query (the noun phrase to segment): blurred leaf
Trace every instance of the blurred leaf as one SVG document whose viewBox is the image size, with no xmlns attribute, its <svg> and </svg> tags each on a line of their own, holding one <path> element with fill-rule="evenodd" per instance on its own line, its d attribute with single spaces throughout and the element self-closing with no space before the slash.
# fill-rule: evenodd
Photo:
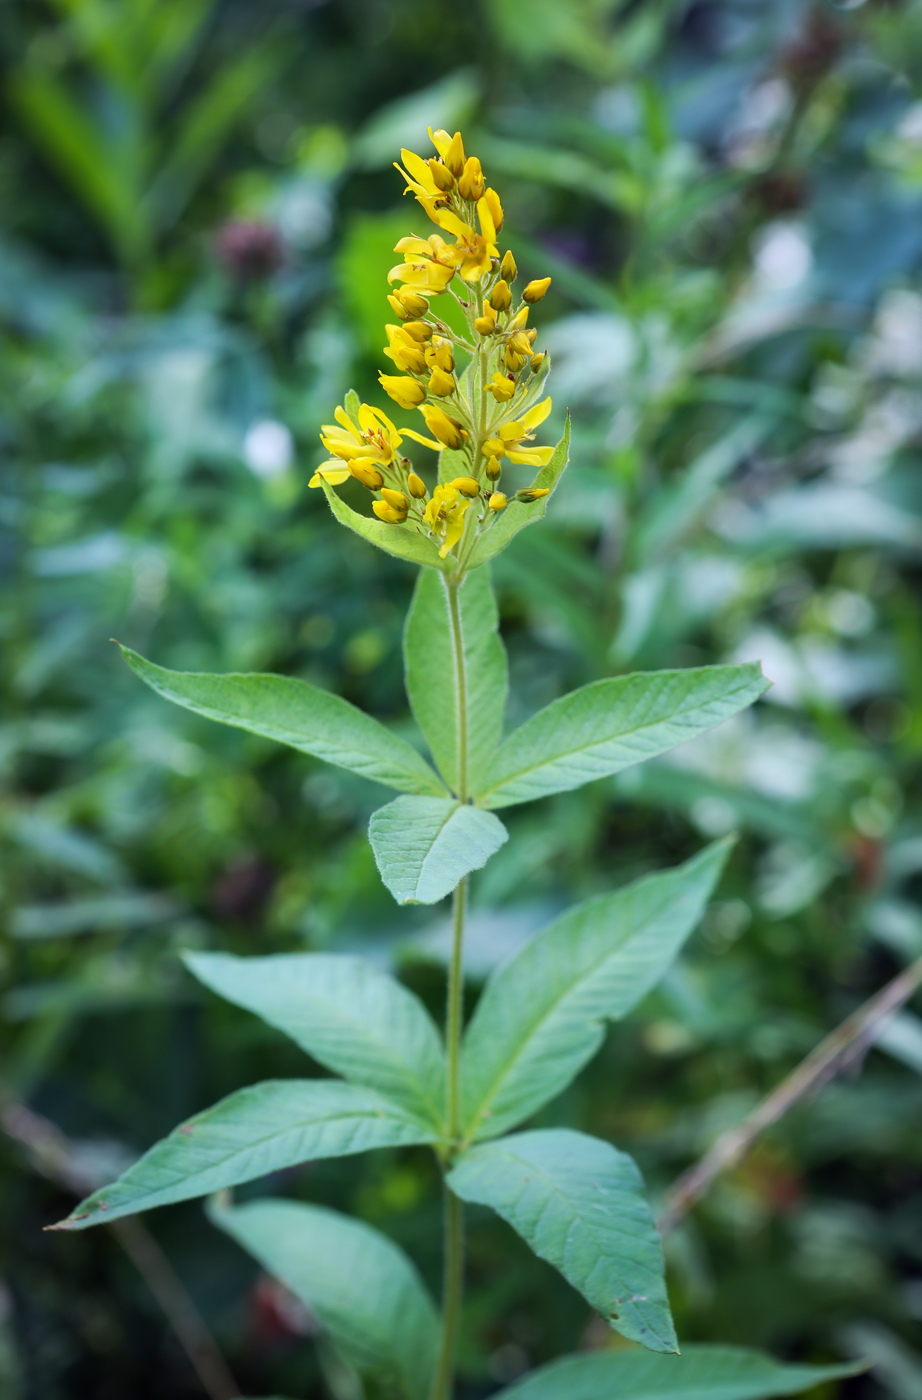
<svg viewBox="0 0 922 1400">
<path fill-rule="evenodd" d="M 576 906 L 546 927 L 490 978 L 467 1030 L 462 1053 L 462 1114 L 467 1140 L 496 1136 L 530 1115 L 558 1094 L 600 1048 L 607 1020 L 623 1017 L 656 985 L 697 923 L 722 871 L 730 846 L 721 840 L 675 870 L 646 877 L 612 894 L 599 896 Z"/>
<path fill-rule="evenodd" d="M 13 914 L 11 932 L 14 938 L 27 940 L 66 937 L 104 929 L 137 928 L 160 924 L 177 916 L 182 908 L 174 900 L 163 894 L 140 891 L 121 891 L 112 894 L 93 898 L 75 899 L 63 904 L 52 904 L 20 906 Z"/>
<path fill-rule="evenodd" d="M 656 1352 L 679 1351 L 666 1294 L 662 1249 L 650 1208 L 642 1195 L 643 1183 L 632 1159 L 601 1140 L 569 1130 L 555 1129 L 518 1134 L 473 1148 L 460 1158 L 447 1177 L 450 1188 L 464 1199 L 491 1206 L 516 1229 L 539 1256 L 557 1267 L 614 1329 Z"/>
<path fill-rule="evenodd" d="M 385 1095 L 426 1121 L 441 1126 L 444 1091 L 444 1052 L 439 1033 L 421 1002 L 411 992 L 361 958 L 326 954 L 296 954 L 238 958 L 228 954 L 189 954 L 184 959 L 191 972 L 207 987 L 234 1004 L 247 1009 L 285 1033 L 318 1062 L 347 1079 Z"/>
<path fill-rule="evenodd" d="M 479 75 L 475 69 L 464 68 L 448 74 L 426 88 L 381 106 L 353 139 L 353 161 L 361 169 L 377 169 L 386 167 L 399 158 L 400 148 L 407 147 L 426 158 L 436 153 L 428 137 L 428 127 L 449 129 L 452 133 L 469 120 L 480 94 Z"/>
<path fill-rule="evenodd" d="M 253 1202 L 231 1209 L 213 1208 L 209 1217 L 292 1291 L 317 1317 L 345 1358 L 361 1373 L 394 1388 L 409 1400 L 425 1400 L 436 1354 L 438 1327 L 436 1311 L 412 1263 L 391 1241 L 370 1226 L 316 1206 L 278 1200 Z"/>
<path fill-rule="evenodd" d="M 384 1097 L 354 1085 L 331 1081 L 289 1081 L 264 1082 L 240 1090 L 176 1128 L 168 1137 L 157 1144 L 115 1182 L 93 1193 L 54 1229 L 82 1229 L 117 1218 L 225 1189 L 316 1159 L 345 1156 L 377 1148 L 433 1142 L 434 1130 Z"/>
<path fill-rule="evenodd" d="M 538 1370 L 502 1393 L 502 1400 L 605 1400 L 616 1393 L 628 1400 L 759 1400 L 798 1393 L 857 1373 L 863 1368 L 859 1365 L 821 1366 L 785 1366 L 752 1350 L 699 1345 L 687 1345 L 679 1358 L 631 1353 L 605 1353 L 565 1358 Z"/>
</svg>

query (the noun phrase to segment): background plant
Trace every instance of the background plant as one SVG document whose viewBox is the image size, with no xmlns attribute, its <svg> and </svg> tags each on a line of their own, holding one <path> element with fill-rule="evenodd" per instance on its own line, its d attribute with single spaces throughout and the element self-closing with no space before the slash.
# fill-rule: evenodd
<svg viewBox="0 0 922 1400">
<path fill-rule="evenodd" d="M 688 854 L 726 826 L 745 830 L 717 906 L 659 994 L 619 1028 L 550 1119 L 615 1139 L 638 1157 L 654 1193 L 919 947 L 913 901 L 917 504 L 914 453 L 916 209 L 912 107 L 919 44 L 912 10 L 711 7 L 623 16 L 567 7 L 568 25 L 505 5 L 469 16 L 399 5 L 318 10 L 298 30 L 301 58 L 259 96 L 178 229 L 170 311 L 155 322 L 130 317 L 102 236 L 12 117 L 3 138 L 5 499 L 4 804 L 8 1083 L 77 1138 L 118 1139 L 137 1151 L 183 1117 L 250 1079 L 303 1072 L 279 1040 L 194 1002 L 170 952 L 191 942 L 241 951 L 352 946 L 373 925 L 378 949 L 437 1008 L 440 929 L 394 922 L 363 838 L 371 794 L 349 778 L 310 777 L 271 750 L 146 702 L 103 643 L 113 632 L 176 668 L 300 673 L 399 723 L 404 705 L 396 642 L 412 579 L 402 566 L 338 537 L 284 467 L 288 437 L 250 429 L 284 422 L 311 469 L 316 429 L 350 381 L 370 397 L 380 341 L 379 291 L 397 232 L 387 167 L 396 144 L 421 139 L 420 110 L 447 124 L 477 110 L 477 149 L 506 192 L 507 220 L 543 242 L 532 264 L 515 238 L 523 276 L 554 275 L 543 318 L 560 322 L 555 397 L 577 409 L 579 472 L 565 480 L 546 525 L 503 555 L 497 586 L 519 717 L 599 674 L 764 655 L 776 697 L 763 719 L 696 763 L 646 767 L 608 787 L 510 814 L 513 837 L 479 882 L 471 992 L 491 952 L 570 902 Z M 891 1048 L 786 1121 L 672 1240 L 672 1296 L 681 1335 L 744 1341 L 794 1356 L 873 1349 L 881 1366 L 846 1390 L 906 1394 L 913 1383 L 917 1086 L 910 1019 Z M 114 1385 L 142 1395 L 157 1377 L 197 1393 L 146 1292 L 103 1234 L 72 1248 L 39 1228 L 69 1207 L 9 1148 L 5 1192 L 20 1373 L 43 1393 Z M 239 1312 L 250 1274 L 189 1207 L 153 1215 L 150 1224 L 223 1339 L 247 1390 L 303 1392 L 326 1360 L 262 1283 Z M 509 1265 L 510 1240 L 485 1222 L 472 1235 L 472 1305 L 462 1359 L 469 1377 L 502 1376 L 578 1345 L 587 1314 L 553 1274 Z M 408 1246 L 437 1286 L 433 1179 L 414 1150 L 313 1171 L 305 1195 L 359 1211 Z M 3 38 L 8 69 L 55 23 L 37 9 L 5 8 Z M 444 74 L 441 110 L 426 93 L 403 137 L 377 107 Z M 485 68 L 457 73 L 458 54 L 487 53 Z"/>
</svg>

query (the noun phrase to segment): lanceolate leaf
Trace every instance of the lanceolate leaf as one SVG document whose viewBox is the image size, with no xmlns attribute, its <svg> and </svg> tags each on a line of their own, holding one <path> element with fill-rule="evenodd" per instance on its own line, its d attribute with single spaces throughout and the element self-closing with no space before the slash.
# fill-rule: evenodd
<svg viewBox="0 0 922 1400">
<path fill-rule="evenodd" d="M 723 868 L 730 844 L 723 839 L 675 870 L 645 877 L 624 888 L 579 904 L 542 930 L 490 978 L 467 1031 L 462 1054 L 462 1105 L 466 1139 L 493 1137 L 526 1118 L 562 1090 L 597 1051 L 604 1035 L 604 1021 L 625 1016 L 665 973 L 699 919 Z"/>
<path fill-rule="evenodd" d="M 434 903 L 450 893 L 466 874 L 483 866 L 509 837 L 502 822 L 491 813 L 448 799 L 421 797 L 400 797 L 375 813 L 370 820 L 369 836 L 382 879 L 398 903 Z"/>
<path fill-rule="evenodd" d="M 664 752 L 712 728 L 753 703 L 770 686 L 757 663 L 630 675 L 594 682 L 551 703 L 505 740 L 496 756 L 488 784 L 474 795 L 483 806 L 495 808 L 538 798 L 604 777 Z"/>
<path fill-rule="evenodd" d="M 540 1257 L 555 1265 L 616 1331 L 654 1351 L 677 1352 L 678 1346 L 666 1295 L 662 1248 L 649 1207 L 643 1195 L 641 1177 L 632 1159 L 601 1140 L 574 1131 L 559 1129 L 519 1134 L 476 1147 L 460 1159 L 448 1177 L 449 1187 L 464 1199 L 492 1207 L 510 1223 Z"/>
<path fill-rule="evenodd" d="M 404 654 L 407 692 L 414 715 L 428 743 L 440 772 L 451 791 L 459 792 L 459 688 L 458 660 L 453 642 L 448 581 L 443 576 L 424 569 L 418 578 L 404 633 Z M 501 739 L 508 683 L 507 654 L 498 633 L 498 615 L 487 567 L 468 574 L 458 590 L 458 606 L 461 626 L 463 678 L 466 697 L 466 749 L 468 789 L 473 791 L 488 781 L 489 765 Z"/>
<path fill-rule="evenodd" d="M 312 1310 L 341 1353 L 360 1373 L 412 1400 L 425 1400 L 434 1364 L 438 1338 L 437 1312 L 412 1263 L 393 1242 L 369 1226 L 324 1208 L 280 1200 L 252 1202 L 233 1209 L 212 1209 L 211 1218 Z"/>
<path fill-rule="evenodd" d="M 442 1125 L 444 1092 L 444 1051 L 439 1032 L 418 997 L 359 957 L 325 954 L 283 954 L 242 959 L 228 954 L 186 954 L 184 961 L 196 977 L 220 996 L 256 1014 L 291 1037 L 318 1062 L 353 1082 L 378 1091 L 437 1128 Z"/>
<path fill-rule="evenodd" d="M 321 480 L 332 513 L 338 521 L 370 543 L 392 555 L 415 564 L 441 570 L 446 567 L 432 541 L 408 524 L 403 525 L 389 524 L 371 516 L 363 516 L 347 505 L 328 482 Z"/>
<path fill-rule="evenodd" d="M 354 1154 L 375 1148 L 432 1142 L 437 1137 L 433 1128 L 375 1092 L 335 1080 L 270 1081 L 245 1088 L 184 1123 L 146 1153 L 115 1182 L 93 1194 L 56 1228 L 80 1229 L 148 1209 L 215 1192 L 306 1161 Z"/>
<path fill-rule="evenodd" d="M 601 1352 L 566 1358 L 541 1368 L 503 1392 L 498 1400 L 623 1400 L 768 1400 L 772 1397 L 794 1395 L 827 1382 L 851 1376 L 863 1369 L 861 1365 L 820 1366 L 782 1365 L 760 1353 L 739 1348 L 690 1345 L 677 1357 L 625 1352 Z"/>
<path fill-rule="evenodd" d="M 516 501 L 510 498 L 510 503 L 499 515 L 487 531 L 475 543 L 467 562 L 470 568 L 476 568 L 484 564 L 505 548 L 517 532 L 544 517 L 549 496 L 530 503 Z M 547 464 L 540 468 L 533 481 L 526 484 L 548 489 L 552 494 L 568 462 L 570 434 L 570 420 L 568 414 L 564 433 Z M 509 467 L 510 472 L 518 470 L 514 467 Z"/>
<path fill-rule="evenodd" d="M 218 674 L 174 672 L 153 664 L 124 646 L 121 654 L 140 678 L 162 696 L 200 715 L 270 738 L 404 792 L 444 795 L 444 787 L 428 763 L 405 741 L 391 734 L 386 728 L 342 698 L 316 688 L 298 679 L 262 674 Z"/>
</svg>

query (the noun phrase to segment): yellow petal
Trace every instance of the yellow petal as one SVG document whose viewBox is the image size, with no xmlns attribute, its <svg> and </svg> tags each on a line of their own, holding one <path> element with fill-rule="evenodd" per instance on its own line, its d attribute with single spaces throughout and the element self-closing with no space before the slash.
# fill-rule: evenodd
<svg viewBox="0 0 922 1400">
<path fill-rule="evenodd" d="M 431 172 L 425 161 L 420 156 L 405 148 L 401 148 L 401 158 L 410 174 L 424 189 L 428 193 L 436 195 L 440 193 L 434 183 Z"/>
<path fill-rule="evenodd" d="M 507 455 L 510 462 L 542 466 L 548 464 L 554 450 L 551 446 L 542 447 L 515 449 L 509 450 Z"/>
<path fill-rule="evenodd" d="M 334 416 L 338 424 L 353 436 L 356 436 L 355 426 L 342 406 L 337 406 L 334 412 Z M 336 429 L 324 427 L 324 431 L 336 433 Z"/>
<path fill-rule="evenodd" d="M 403 437 L 407 437 L 440 453 L 443 449 L 443 445 L 438 442 L 423 436 L 411 429 L 405 428 L 401 430 Z"/>
<path fill-rule="evenodd" d="M 477 202 L 478 218 L 482 234 L 488 243 L 496 242 L 496 230 L 490 205 L 485 196 Z"/>
<path fill-rule="evenodd" d="M 431 256 L 431 247 L 427 240 L 417 236 L 410 235 L 401 238 L 395 246 L 394 250 L 405 254 L 410 253 L 420 254 L 426 257 Z"/>
<path fill-rule="evenodd" d="M 552 399 L 548 397 L 528 410 L 522 417 L 526 430 L 530 431 L 544 421 L 552 410 Z"/>
<path fill-rule="evenodd" d="M 448 209 L 438 210 L 431 216 L 438 225 L 462 240 L 469 240 L 476 237 L 475 232 L 471 227 L 463 222 L 458 216 Z"/>
<path fill-rule="evenodd" d="M 349 469 L 336 461 L 322 463 L 317 469 L 309 481 L 309 487 L 316 488 L 321 486 L 323 479 L 333 485 L 337 485 L 348 479 L 350 475 Z"/>
<path fill-rule="evenodd" d="M 429 136 L 441 157 L 444 157 L 451 143 L 451 137 L 449 133 L 443 129 L 437 129 L 434 133 L 431 126 L 427 128 Z"/>
</svg>

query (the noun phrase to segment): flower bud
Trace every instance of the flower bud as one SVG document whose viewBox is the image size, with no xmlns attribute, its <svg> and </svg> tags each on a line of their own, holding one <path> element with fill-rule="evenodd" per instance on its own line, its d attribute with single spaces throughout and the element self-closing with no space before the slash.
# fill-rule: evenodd
<svg viewBox="0 0 922 1400">
<path fill-rule="evenodd" d="M 432 371 L 428 383 L 429 392 L 439 397 L 444 397 L 453 393 L 457 386 L 453 375 L 444 371 L 436 366 Z"/>
<path fill-rule="evenodd" d="M 494 437 L 485 441 L 483 445 L 484 454 L 490 457 L 501 458 L 506 454 L 506 445 L 502 438 L 498 437 Z"/>
<path fill-rule="evenodd" d="M 458 181 L 458 190 L 463 199 L 476 201 L 483 197 L 485 190 L 485 184 L 479 159 L 475 157 L 469 157 L 465 163 L 463 171 Z"/>
<path fill-rule="evenodd" d="M 377 490 L 382 487 L 384 479 L 382 474 L 370 459 L 358 458 L 349 462 L 349 470 L 352 476 L 371 490 Z"/>
<path fill-rule="evenodd" d="M 496 191 L 488 187 L 485 192 L 484 197 L 485 202 L 496 231 L 499 232 L 503 225 L 504 217 L 502 206 Z"/>
<path fill-rule="evenodd" d="M 416 473 L 410 472 L 408 478 L 408 488 L 412 496 L 417 499 L 421 499 L 425 497 L 427 493 L 427 489 L 425 483 Z"/>
<path fill-rule="evenodd" d="M 381 494 L 384 500 L 396 511 L 406 513 L 409 507 L 409 502 L 406 496 L 400 491 L 385 487 L 381 488 Z"/>
<path fill-rule="evenodd" d="M 431 339 L 433 333 L 433 329 L 427 322 L 420 320 L 412 320 L 404 323 L 403 327 L 403 331 L 418 343 L 423 343 Z"/>
<path fill-rule="evenodd" d="M 529 338 L 528 332 L 518 331 L 511 338 L 509 342 L 509 348 L 519 355 L 529 357 L 532 352 L 532 342 Z"/>
<path fill-rule="evenodd" d="M 489 496 L 488 506 L 491 511 L 499 511 L 505 509 L 507 505 L 507 498 L 505 494 L 501 492 L 494 492 Z"/>
<path fill-rule="evenodd" d="M 544 365 L 546 357 L 546 352 L 539 352 L 531 357 L 530 363 L 531 371 L 536 374 L 540 372 Z"/>
<path fill-rule="evenodd" d="M 409 318 L 409 313 L 402 303 L 399 297 L 393 294 L 388 294 L 387 299 L 397 317 L 401 320 L 405 320 Z"/>
<path fill-rule="evenodd" d="M 437 440 L 451 449 L 456 449 L 462 446 L 466 433 L 460 422 L 446 414 L 439 406 L 431 404 L 425 404 L 420 409 L 430 431 Z"/>
<path fill-rule="evenodd" d="M 403 376 L 390 376 L 379 372 L 379 381 L 387 394 L 402 408 L 409 409 L 416 407 L 426 399 L 426 390 L 424 386 L 412 378 Z"/>
<path fill-rule="evenodd" d="M 522 295 L 525 302 L 531 304 L 538 302 L 544 297 L 552 281 L 551 277 L 547 277 L 542 279 L 534 280 L 528 283 L 524 289 Z"/>
<path fill-rule="evenodd" d="M 492 308 L 497 311 L 507 311 L 511 304 L 511 293 L 507 282 L 501 278 L 495 285 L 490 294 L 489 303 Z"/>
<path fill-rule="evenodd" d="M 501 265 L 501 277 L 509 284 L 513 283 L 516 279 L 517 273 L 517 266 L 511 250 L 507 250 L 503 257 Z"/>
<path fill-rule="evenodd" d="M 492 481 L 497 480 L 501 473 L 501 460 L 493 456 L 487 456 L 485 463 L 485 475 Z"/>
<path fill-rule="evenodd" d="M 472 478 L 463 476 L 453 480 L 449 484 L 466 497 L 473 498 L 480 494 L 480 486 L 478 482 Z"/>
<path fill-rule="evenodd" d="M 516 331 L 520 330 L 526 325 L 528 314 L 528 306 L 523 306 L 517 312 L 508 322 L 506 329 L 510 331 Z"/>
<path fill-rule="evenodd" d="M 424 316 L 429 309 L 429 303 L 425 297 L 405 286 L 396 295 L 407 313 L 413 317 Z"/>
<path fill-rule="evenodd" d="M 452 139 L 450 144 L 443 157 L 445 163 L 449 170 L 456 178 L 461 176 L 466 162 L 462 138 L 460 133 L 456 132 Z"/>
<path fill-rule="evenodd" d="M 487 302 L 484 308 L 484 312 L 482 316 L 475 318 L 474 325 L 480 335 L 485 336 L 492 334 L 496 327 L 496 314 Z"/>
<path fill-rule="evenodd" d="M 451 171 L 438 159 L 433 157 L 427 161 L 434 183 L 438 189 L 444 192 L 453 189 L 455 182 L 455 178 Z"/>
<path fill-rule="evenodd" d="M 518 353 L 510 346 L 507 347 L 504 353 L 503 361 L 506 368 L 513 373 L 518 373 L 523 367 L 527 357 Z"/>
<path fill-rule="evenodd" d="M 384 500 L 375 500 L 372 505 L 373 510 L 376 516 L 385 523 L 390 523 L 394 524 L 403 523 L 406 519 L 406 512 L 396 510 Z"/>
<path fill-rule="evenodd" d="M 436 367 L 450 374 L 454 369 L 454 363 L 453 348 L 451 342 L 437 336 L 425 350 L 426 364 L 432 368 Z"/>
<path fill-rule="evenodd" d="M 516 492 L 516 499 L 525 503 L 530 503 L 546 496 L 550 493 L 549 488 L 541 488 L 531 487 L 520 490 Z"/>
</svg>

